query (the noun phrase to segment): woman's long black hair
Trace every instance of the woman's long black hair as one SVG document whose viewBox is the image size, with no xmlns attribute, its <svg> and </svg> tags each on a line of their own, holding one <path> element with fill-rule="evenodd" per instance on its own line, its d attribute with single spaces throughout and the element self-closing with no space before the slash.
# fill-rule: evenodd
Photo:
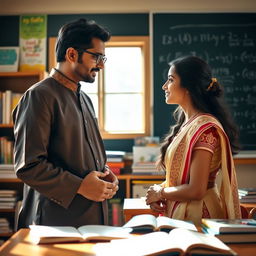
<svg viewBox="0 0 256 256">
<path fill-rule="evenodd" d="M 187 89 L 191 97 L 192 103 L 197 110 L 203 113 L 208 113 L 217 118 L 222 125 L 229 139 L 232 151 L 233 154 L 237 152 L 239 148 L 238 137 L 238 130 L 232 118 L 229 110 L 224 100 L 224 92 L 217 80 L 212 80 L 212 73 L 208 64 L 203 60 L 195 56 L 187 56 L 175 60 L 170 63 L 170 66 L 174 66 L 176 74 L 180 77 L 181 85 L 182 87 Z M 161 146 L 161 154 L 157 164 L 158 168 L 165 168 L 164 161 L 166 151 L 173 138 L 180 129 L 185 120 L 185 114 L 179 105 L 173 114 L 176 124 L 170 127 L 170 132 L 165 138 Z M 209 87 L 210 83 L 212 87 Z"/>
</svg>

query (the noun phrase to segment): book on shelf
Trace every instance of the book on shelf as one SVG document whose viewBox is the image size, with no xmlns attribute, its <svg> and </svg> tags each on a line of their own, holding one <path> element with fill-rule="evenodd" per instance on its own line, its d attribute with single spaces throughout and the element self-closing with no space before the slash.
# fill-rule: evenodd
<svg viewBox="0 0 256 256">
<path fill-rule="evenodd" d="M 254 233 L 244 233 L 246 232 L 240 233 L 222 233 L 216 232 L 210 228 L 206 227 L 207 226 L 202 225 L 202 229 L 205 234 L 213 235 L 214 236 L 221 240 L 222 242 L 227 243 L 256 243 L 256 232 Z"/>
<path fill-rule="evenodd" d="M 124 158 L 126 152 L 124 151 L 113 151 L 107 150 L 106 152 L 107 162 L 122 162 Z"/>
<path fill-rule="evenodd" d="M 14 209 L 16 205 L 17 197 L 17 191 L 13 190 L 0 190 L 0 209 Z"/>
<path fill-rule="evenodd" d="M 233 156 L 234 159 L 241 159 L 239 158 L 245 159 L 256 158 L 256 151 L 254 150 L 244 150 Z"/>
<path fill-rule="evenodd" d="M 143 175 L 164 175 L 164 171 L 158 171 L 155 164 L 160 153 L 160 147 L 158 146 L 133 146 L 133 158 L 132 173 L 134 174 Z"/>
<path fill-rule="evenodd" d="M 240 195 L 245 195 L 243 196 L 248 195 L 256 195 L 256 188 L 240 188 L 242 189 L 238 189 L 239 196 Z"/>
<path fill-rule="evenodd" d="M 120 198 L 113 198 L 109 200 L 108 199 L 109 207 L 109 217 L 111 225 L 112 226 L 121 226 L 123 225 L 123 221 L 122 204 L 122 199 Z"/>
<path fill-rule="evenodd" d="M 108 241 L 114 239 L 120 239 L 127 238 L 132 235 L 130 233 L 132 230 L 128 228 L 117 227 L 102 225 L 85 225 L 78 228 L 73 227 L 69 226 L 54 226 L 34 225 L 30 225 L 30 234 L 33 242 L 37 244 L 48 243 L 77 242 L 100 241 Z"/>
<path fill-rule="evenodd" d="M 256 197 L 252 198 L 242 198 L 238 199 L 240 200 L 240 203 L 256 203 Z"/>
<path fill-rule="evenodd" d="M 157 136 L 144 136 L 142 137 L 136 137 L 134 140 L 134 145 L 137 146 L 158 146 L 160 141 L 160 138 Z"/>
<path fill-rule="evenodd" d="M 0 164 L 0 171 L 3 171 L 1 170 L 6 171 L 14 171 L 14 165 L 12 164 Z"/>
<path fill-rule="evenodd" d="M 0 178 L 17 178 L 17 176 L 14 170 L 14 168 L 13 164 L 0 164 Z"/>
<path fill-rule="evenodd" d="M 132 228 L 134 232 L 142 232 L 161 231 L 159 230 L 166 231 L 170 231 L 171 229 L 178 228 L 183 228 L 191 230 L 197 231 L 196 227 L 193 223 L 186 221 L 169 218 L 170 217 L 160 216 L 156 217 L 150 214 L 140 214 L 142 215 L 137 215 L 132 217 L 123 227 L 128 228 Z"/>
<path fill-rule="evenodd" d="M 105 243 L 99 243 L 94 246 L 94 250 L 97 255 L 103 255 L 105 256 L 110 255 L 115 256 L 120 255 L 120 251 L 122 251 L 122 256 L 139 255 L 168 255 L 189 255 L 237 255 L 234 251 L 217 238 L 213 236 L 208 235 L 194 231 L 189 230 L 180 228 L 175 228 L 168 233 L 160 231 L 147 234 L 139 235 L 126 239 L 118 240 L 114 240 L 107 244 Z"/>
<path fill-rule="evenodd" d="M 202 224 L 217 234 L 230 233 L 256 233 L 256 220 L 252 219 L 209 219 L 203 218 L 202 220 Z"/>
<path fill-rule="evenodd" d="M 0 197 L 13 197 L 17 195 L 17 191 L 15 190 L 9 190 L 1 189 L 0 192 Z"/>
<path fill-rule="evenodd" d="M 239 195 L 239 199 L 256 199 L 256 195 Z"/>
<path fill-rule="evenodd" d="M 165 172 L 161 170 L 157 170 L 154 166 L 154 168 L 137 168 L 137 167 L 133 165 L 132 168 L 132 174 L 137 175 L 149 175 L 164 176 L 165 174 Z"/>
<path fill-rule="evenodd" d="M 10 224 L 7 218 L 0 218 L 0 234 L 5 233 L 9 233 L 13 231 L 10 227 Z"/>
<path fill-rule="evenodd" d="M 12 164 L 13 162 L 13 141 L 6 137 L 0 137 L 0 164 Z"/>
<path fill-rule="evenodd" d="M 119 175 L 121 173 L 121 169 L 124 168 L 125 165 L 123 161 L 121 162 L 107 162 L 108 167 L 109 167 L 114 174 Z"/>
<path fill-rule="evenodd" d="M 158 146 L 133 146 L 133 162 L 138 165 L 139 164 L 144 165 L 148 164 L 149 165 L 155 164 L 156 161 L 158 156 L 160 153 L 160 147 Z"/>
<path fill-rule="evenodd" d="M 18 103 L 22 95 L 22 93 L 15 93 L 10 90 L 6 90 L 5 92 L 1 92 L 1 98 L 0 96 L 1 105 L 0 103 L 1 108 L 0 111 L 2 112 L 1 114 L 1 118 L 0 122 L 4 124 L 8 124 L 12 123 L 11 113 Z"/>
</svg>

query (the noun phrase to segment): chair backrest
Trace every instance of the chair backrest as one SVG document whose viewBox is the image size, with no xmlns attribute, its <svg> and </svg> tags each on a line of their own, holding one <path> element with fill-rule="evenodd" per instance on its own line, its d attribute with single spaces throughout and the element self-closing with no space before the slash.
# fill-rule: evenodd
<svg viewBox="0 0 256 256">
<path fill-rule="evenodd" d="M 248 218 L 256 219 L 256 207 L 255 207 L 251 209 L 249 213 Z"/>
<path fill-rule="evenodd" d="M 240 205 L 241 213 L 242 218 L 246 219 L 249 218 L 249 212 L 246 207 L 245 207 L 242 205 Z"/>
</svg>

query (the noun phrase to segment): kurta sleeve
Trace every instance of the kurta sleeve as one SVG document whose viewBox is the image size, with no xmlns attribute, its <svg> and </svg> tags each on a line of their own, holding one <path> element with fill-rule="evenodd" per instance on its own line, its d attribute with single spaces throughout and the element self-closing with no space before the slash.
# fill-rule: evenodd
<svg viewBox="0 0 256 256">
<path fill-rule="evenodd" d="M 14 133 L 15 139 L 14 148 L 15 170 L 18 178 L 19 178 L 25 183 L 46 197 L 65 208 L 69 206 L 76 194 L 81 183 L 82 179 L 71 172 L 53 164 L 48 158 L 49 141 L 54 132 L 53 125 L 54 114 L 50 99 L 46 99 L 46 93 L 42 90 L 32 90 L 27 91 L 16 108 L 13 113 L 14 125 Z"/>
</svg>

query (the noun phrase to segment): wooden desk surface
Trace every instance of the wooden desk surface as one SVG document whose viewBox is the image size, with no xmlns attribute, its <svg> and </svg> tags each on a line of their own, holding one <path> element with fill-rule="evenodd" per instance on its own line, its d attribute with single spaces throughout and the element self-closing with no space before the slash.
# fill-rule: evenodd
<svg viewBox="0 0 256 256">
<path fill-rule="evenodd" d="M 74 256 L 87 256 L 96 255 L 93 251 L 93 247 L 94 243 L 64 243 L 54 244 L 40 245 L 36 245 L 32 243 L 29 235 L 29 229 L 21 229 L 17 232 L 8 240 L 0 247 L 0 255 L 3 256 Z"/>
<path fill-rule="evenodd" d="M 0 255 L 3 256 L 82 256 L 95 255 L 93 249 L 94 243 L 68 243 L 58 244 L 40 245 L 36 245 L 31 242 L 29 235 L 29 229 L 21 229 L 16 233 L 7 241 L 0 248 Z M 252 244 L 229 244 L 228 246 L 231 248 L 241 256 L 251 256 L 256 255 L 256 243 Z"/>
</svg>

